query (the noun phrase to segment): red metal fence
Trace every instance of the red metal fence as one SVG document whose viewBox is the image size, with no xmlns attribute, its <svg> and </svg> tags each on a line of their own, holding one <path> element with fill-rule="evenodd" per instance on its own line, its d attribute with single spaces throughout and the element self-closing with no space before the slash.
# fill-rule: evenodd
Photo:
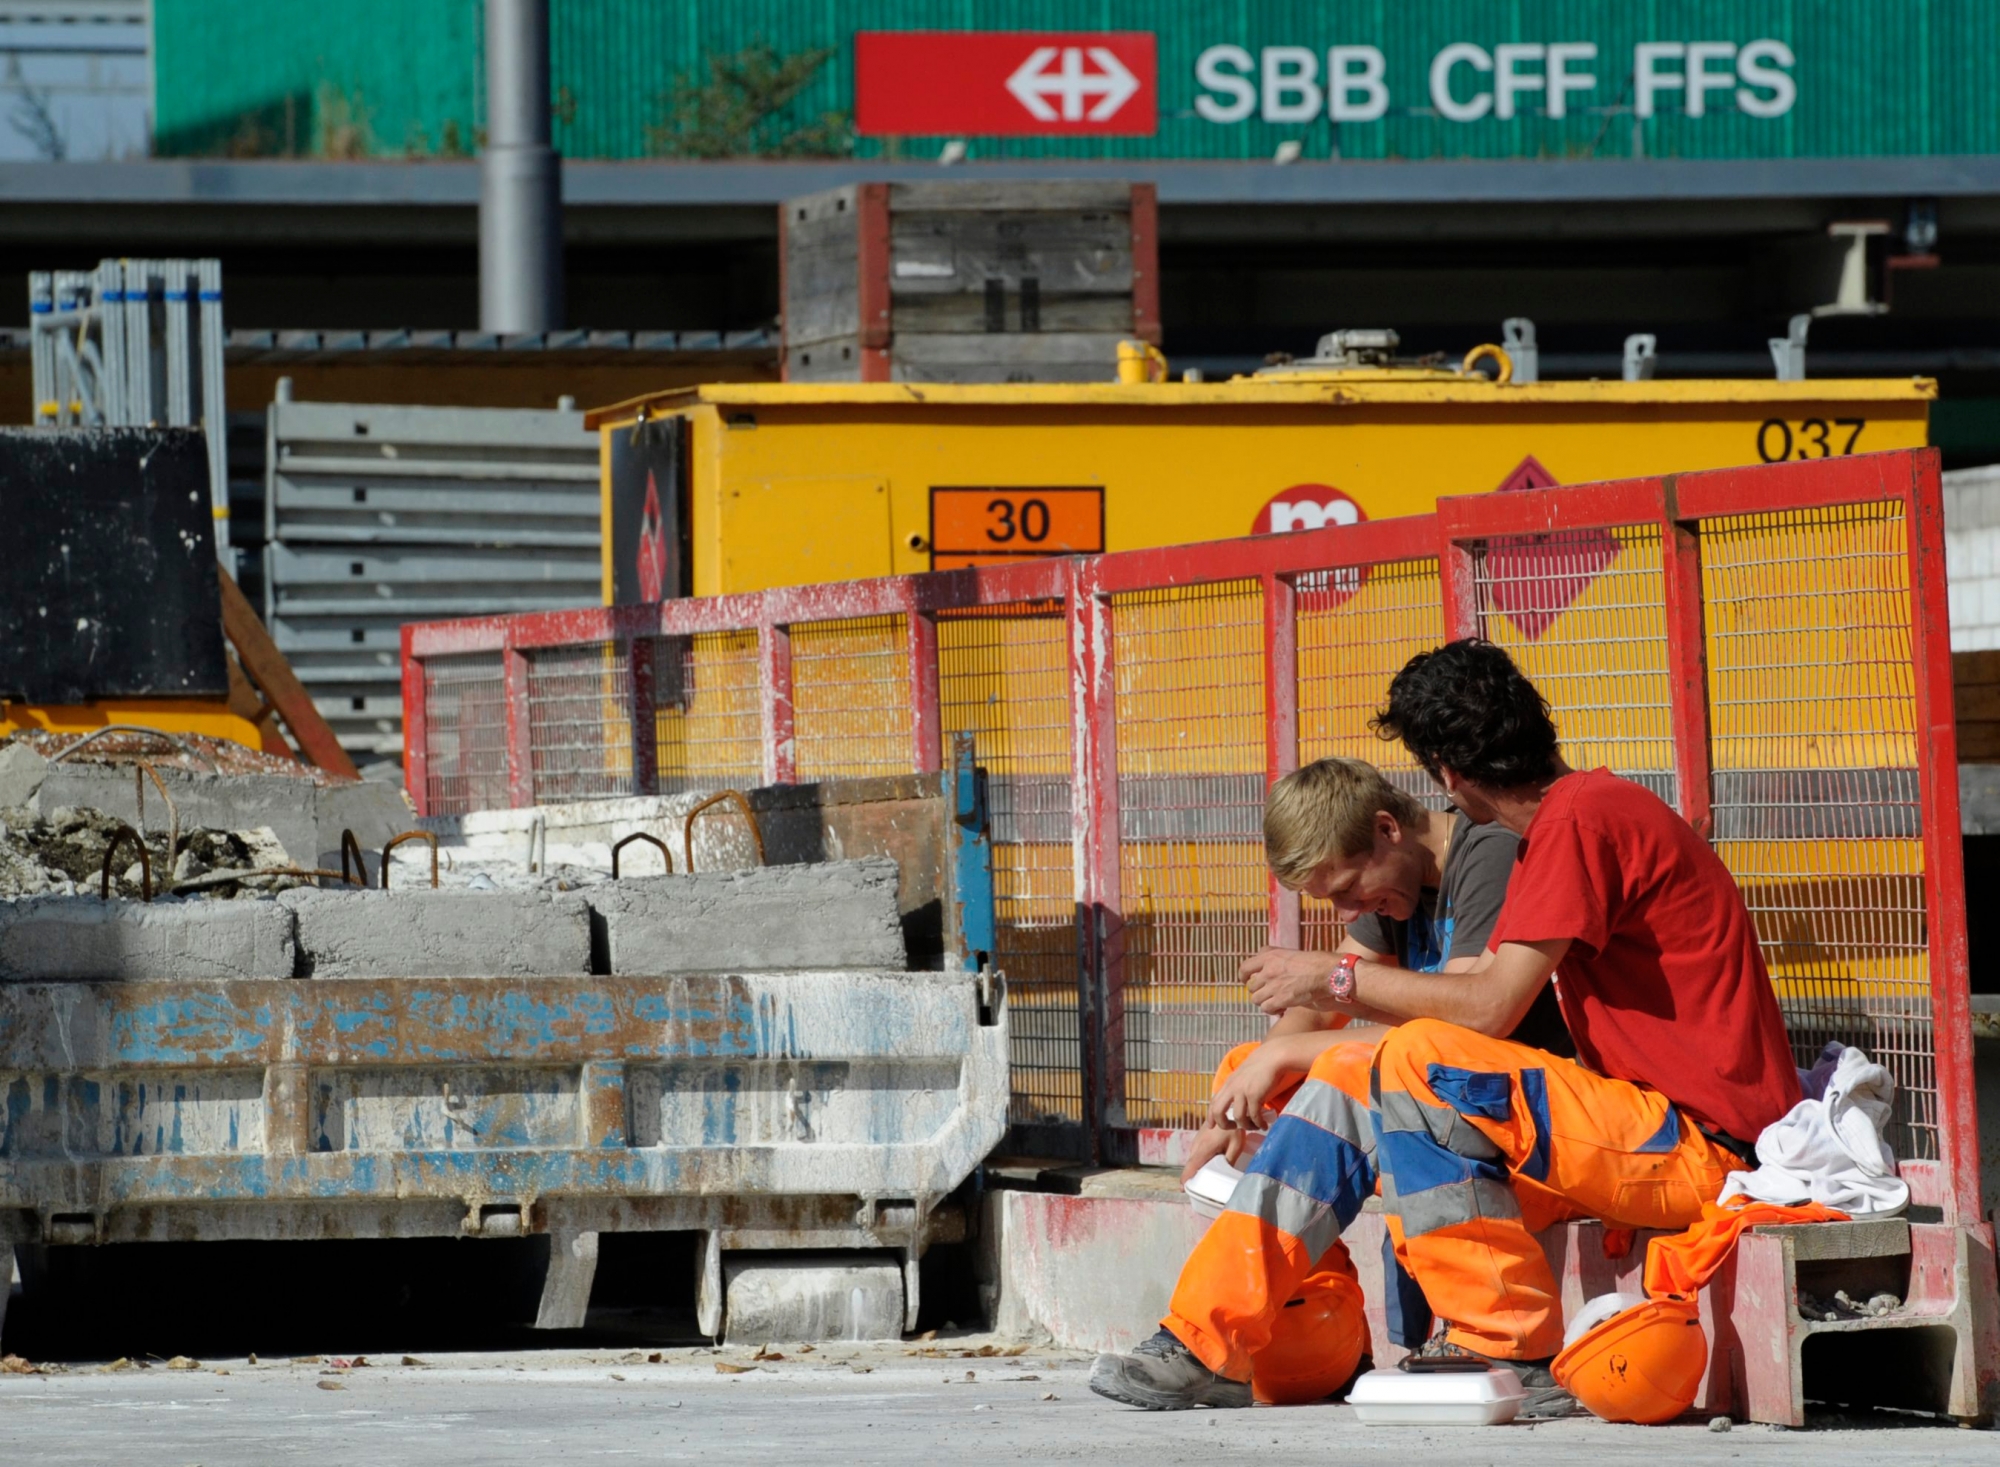
<svg viewBox="0 0 2000 1467">
<path fill-rule="evenodd" d="M 1326 946 L 1338 937 L 1332 913 L 1274 887 L 1261 864 L 1260 813 L 1266 785 L 1305 758 L 1357 754 L 1439 804 L 1401 749 L 1375 741 L 1365 723 L 1403 660 L 1449 636 L 1482 635 L 1508 647 L 1552 702 L 1571 764 L 1609 767 L 1660 792 L 1715 843 L 1751 905 L 1801 1064 L 1832 1037 L 1864 1045 L 1902 1085 L 1892 1138 L 1917 1201 L 1968 1224 L 1979 1217 L 1965 925 L 1938 462 L 1927 450 L 1442 500 L 1435 515 L 1278 536 L 679 602 L 411 626 L 404 632 L 408 780 L 421 814 L 437 815 L 555 800 L 937 769 L 943 734 L 974 732 L 991 785 L 1002 964 L 1011 975 L 1015 1122 L 1032 1143 L 1076 1139 L 1103 1158 L 1168 1159 L 1202 1112 L 1211 1071 L 1226 1049 L 1264 1031 L 1234 975 L 1241 956 L 1265 940 Z"/>
</svg>

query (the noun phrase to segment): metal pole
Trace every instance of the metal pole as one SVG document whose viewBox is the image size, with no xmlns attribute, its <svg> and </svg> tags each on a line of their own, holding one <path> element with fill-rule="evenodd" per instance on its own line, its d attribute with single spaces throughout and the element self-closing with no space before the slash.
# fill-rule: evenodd
<svg viewBox="0 0 2000 1467">
<path fill-rule="evenodd" d="M 562 325 L 563 305 L 560 158 L 550 144 L 549 0 L 486 0 L 487 142 L 482 158 L 480 220 L 481 328 L 490 332 L 521 333 L 549 331 Z"/>
</svg>

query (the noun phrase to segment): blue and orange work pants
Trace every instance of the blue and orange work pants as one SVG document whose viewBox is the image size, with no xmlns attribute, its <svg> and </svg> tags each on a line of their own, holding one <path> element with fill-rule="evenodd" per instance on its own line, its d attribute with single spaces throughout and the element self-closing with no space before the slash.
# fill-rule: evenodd
<svg viewBox="0 0 2000 1467">
<path fill-rule="evenodd" d="M 1394 1251 L 1459 1344 L 1499 1358 L 1543 1359 L 1560 1350 L 1563 1325 L 1558 1288 L 1534 1232 L 1566 1219 L 1595 1217 L 1614 1227 L 1680 1229 L 1695 1223 L 1739 1160 L 1703 1134 L 1656 1090 L 1599 1075 L 1543 1051 L 1434 1020 L 1415 1020 L 1396 1028 L 1376 1046 L 1341 1044 L 1322 1053 L 1272 1126 L 1225 1211 L 1191 1252 L 1163 1324 L 1214 1371 L 1247 1380 L 1250 1356 L 1268 1342 L 1275 1314 L 1315 1271 L 1354 1277 L 1341 1236 L 1379 1184 Z"/>
</svg>

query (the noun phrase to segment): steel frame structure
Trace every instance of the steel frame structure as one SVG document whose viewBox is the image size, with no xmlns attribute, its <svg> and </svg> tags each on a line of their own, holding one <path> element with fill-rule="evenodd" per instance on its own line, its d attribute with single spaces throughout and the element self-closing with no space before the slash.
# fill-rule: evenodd
<svg viewBox="0 0 2000 1467">
<path fill-rule="evenodd" d="M 201 426 L 206 433 L 218 559 L 227 567 L 235 564 L 230 551 L 221 265 L 218 260 L 104 259 L 94 271 L 31 272 L 28 279 L 35 426 Z"/>
<path fill-rule="evenodd" d="M 620 686 L 631 794 L 659 789 L 662 776 L 643 736 L 657 714 L 648 639 L 754 633 L 757 659 L 757 771 L 768 784 L 799 781 L 802 742 L 823 736 L 800 727 L 795 700 L 795 629 L 875 618 L 901 638 L 897 688 L 875 683 L 906 742 L 909 771 L 938 770 L 951 698 L 940 698 L 940 624 L 956 616 L 1060 615 L 1066 634 L 1070 879 L 1076 922 L 1076 1114 L 1056 1119 L 1016 1114 L 1017 1135 L 1107 1161 L 1172 1161 L 1186 1143 L 1187 1115 L 1145 1098 L 1131 1055 L 1223 1013 L 1239 1026 L 1255 1016 L 1240 995 L 1219 996 L 1235 970 L 1213 958 L 1178 988 L 1158 977 L 1159 913 L 1195 936 L 1227 905 L 1206 883 L 1224 847 L 1238 860 L 1257 833 L 1229 814 L 1205 836 L 1199 798 L 1167 811 L 1130 770 L 1138 664 L 1121 684 L 1120 635 L 1138 595 L 1171 598 L 1214 587 L 1256 603 L 1260 643 L 1232 670 L 1236 745 L 1261 720 L 1258 772 L 1268 784 L 1301 761 L 1301 630 L 1316 586 L 1363 586 L 1386 567 L 1435 564 L 1446 635 L 1512 634 L 1524 623 L 1614 686 L 1644 678 L 1665 689 L 1664 706 L 1598 713 L 1557 703 L 1557 718 L 1620 717 L 1671 756 L 1653 773 L 1695 827 L 1717 840 L 1717 710 L 1791 731 L 1827 768 L 1806 768 L 1802 756 L 1726 774 L 1765 803 L 1728 817 L 1754 831 L 1741 850 L 1775 847 L 1785 831 L 1806 867 L 1738 877 L 1775 895 L 1751 900 L 1775 974 L 1785 951 L 1819 952 L 1786 1002 L 1797 1040 L 1845 1032 L 1823 1010 L 1845 1004 L 1865 1043 L 1886 1044 L 1905 1091 L 1903 1169 L 1917 1203 L 1948 1226 L 1981 1229 L 1966 930 L 1938 457 L 1926 449 L 1442 500 L 1436 514 L 1282 535 L 692 600 L 411 625 L 402 632 L 408 785 L 421 815 L 456 813 L 434 795 L 442 706 L 424 671 L 436 659 L 486 659 L 504 693 L 505 804 L 535 803 L 528 663 L 541 650 L 597 643 L 632 669 Z M 1777 628 L 1783 656 L 1733 670 L 1710 665 L 1728 630 L 1716 620 L 1760 601 L 1728 602 L 1730 568 L 1708 550 L 1747 533 L 1769 539 L 1767 565 L 1798 568 L 1786 615 L 1818 621 Z M 1578 599 L 1596 574 L 1561 558 L 1595 535 L 1599 562 L 1626 556 L 1643 634 L 1629 639 L 1646 669 L 1621 673 Z M 1809 702 L 1821 717 L 1900 720 L 1894 758 L 1844 767 L 1840 730 L 1799 723 Z M 1559 604 L 1537 623 L 1496 598 L 1496 546 Z M 1256 899 L 1269 941 L 1299 942 L 1300 900 L 1267 881 Z M 1224 679 L 1178 687 L 1164 720 L 1212 718 Z M 1183 849 L 1188 888 L 1147 890 L 1149 849 Z M 1845 698 L 1835 673 L 1865 661 L 1893 683 L 1893 695 Z M 1872 891 L 1904 892 L 1910 911 L 1885 915 L 1866 907 Z M 1832 866 L 1811 867 L 1811 852 L 1859 832 Z M 1175 776 L 1197 793 L 1222 770 Z M 1190 1063 L 1186 1083 L 1206 1094 L 1207 1073 Z"/>
</svg>

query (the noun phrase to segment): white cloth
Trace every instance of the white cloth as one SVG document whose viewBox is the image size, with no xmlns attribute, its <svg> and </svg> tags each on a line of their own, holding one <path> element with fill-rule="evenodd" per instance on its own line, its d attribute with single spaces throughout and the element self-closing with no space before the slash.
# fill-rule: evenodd
<svg viewBox="0 0 2000 1467">
<path fill-rule="evenodd" d="M 1850 1047 L 1841 1054 L 1822 1100 L 1804 1100 L 1762 1132 L 1756 1143 L 1758 1170 L 1731 1172 L 1718 1199 L 1725 1203 L 1737 1196 L 1788 1206 L 1809 1200 L 1860 1218 L 1900 1214 L 1909 1204 L 1909 1187 L 1897 1174 L 1896 1161 L 1883 1136 L 1896 1094 L 1894 1076 L 1859 1049 Z"/>
</svg>

